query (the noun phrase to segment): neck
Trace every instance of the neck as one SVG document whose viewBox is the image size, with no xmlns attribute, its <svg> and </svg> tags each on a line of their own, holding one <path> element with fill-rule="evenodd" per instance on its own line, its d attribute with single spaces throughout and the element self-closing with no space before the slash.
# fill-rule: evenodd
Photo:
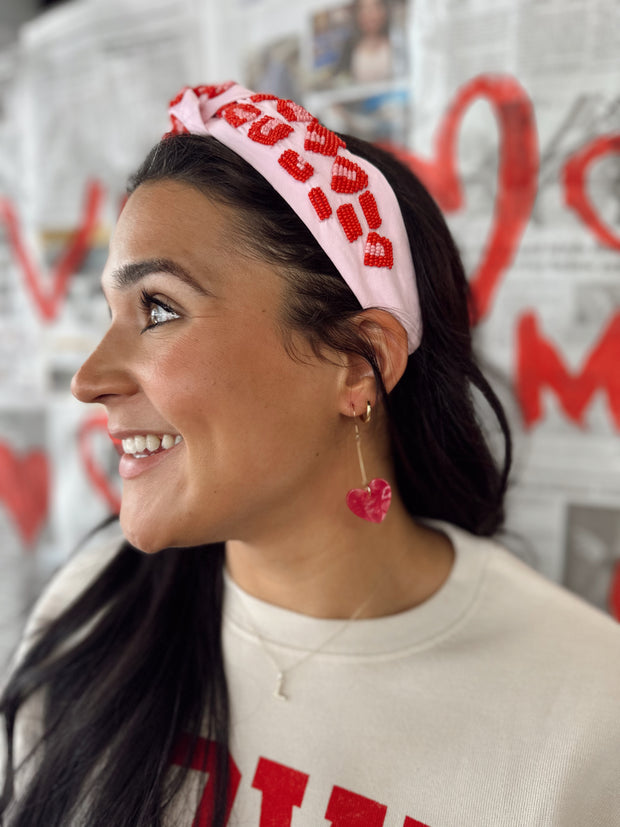
<svg viewBox="0 0 620 827">
<path fill-rule="evenodd" d="M 323 515 L 321 521 L 298 519 L 292 532 L 289 524 L 279 537 L 275 531 L 260 539 L 228 541 L 226 561 L 230 576 L 247 593 L 277 606 L 320 618 L 377 617 L 396 613 L 419 605 L 439 589 L 449 574 L 453 560 L 453 550 L 450 541 L 440 532 L 415 522 L 405 510 L 399 498 L 395 495 L 387 519 L 379 525 L 366 522 L 338 508 L 331 520 Z"/>
</svg>

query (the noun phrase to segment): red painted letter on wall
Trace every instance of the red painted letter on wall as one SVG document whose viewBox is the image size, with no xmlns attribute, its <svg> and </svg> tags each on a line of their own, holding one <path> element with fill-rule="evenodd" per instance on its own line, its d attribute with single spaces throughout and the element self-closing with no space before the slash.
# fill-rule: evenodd
<svg viewBox="0 0 620 827">
<path fill-rule="evenodd" d="M 93 242 L 103 198 L 103 188 L 99 182 L 92 181 L 86 184 L 86 195 L 85 202 L 76 232 L 67 244 L 52 269 L 49 288 L 45 284 L 45 279 L 38 267 L 34 257 L 23 236 L 22 229 L 15 209 L 11 201 L 4 197 L 0 197 L 0 223 L 4 223 L 8 239 L 14 258 L 20 269 L 23 279 L 42 318 L 46 321 L 51 321 L 58 316 L 68 289 L 71 277 L 78 269 L 88 253 Z"/>
<path fill-rule="evenodd" d="M 517 330 L 517 362 L 516 391 L 526 425 L 531 426 L 543 417 L 541 394 L 543 388 L 549 388 L 555 393 L 566 415 L 576 423 L 582 424 L 585 412 L 596 390 L 605 390 L 616 429 L 620 428 L 620 313 L 614 316 L 596 345 L 592 349 L 578 373 L 572 373 L 566 366 L 554 345 L 543 336 L 539 329 L 537 317 L 533 312 L 528 312 L 519 319 Z"/>
</svg>

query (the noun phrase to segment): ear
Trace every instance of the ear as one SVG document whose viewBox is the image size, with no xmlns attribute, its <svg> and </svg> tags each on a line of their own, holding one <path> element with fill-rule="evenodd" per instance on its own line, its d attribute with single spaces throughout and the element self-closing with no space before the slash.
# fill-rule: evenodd
<svg viewBox="0 0 620 827">
<path fill-rule="evenodd" d="M 406 369 L 408 358 L 408 344 L 406 331 L 400 322 L 388 311 L 377 309 L 368 309 L 361 312 L 354 320 L 361 334 L 371 345 L 374 351 L 386 391 L 390 392 L 400 379 Z M 371 367 L 365 359 L 357 356 L 351 356 L 348 361 L 345 378 L 346 387 L 341 409 L 341 413 L 351 417 L 353 409 L 357 416 L 365 413 L 367 401 L 374 407 L 377 396 L 376 381 Z"/>
</svg>

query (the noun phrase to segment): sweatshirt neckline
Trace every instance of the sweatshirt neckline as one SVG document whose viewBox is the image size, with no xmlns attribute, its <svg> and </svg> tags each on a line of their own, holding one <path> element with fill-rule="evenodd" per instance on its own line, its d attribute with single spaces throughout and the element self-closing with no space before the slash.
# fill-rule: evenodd
<svg viewBox="0 0 620 827">
<path fill-rule="evenodd" d="M 257 633 L 270 647 L 290 652 L 301 653 L 317 649 L 316 656 L 389 656 L 427 646 L 450 633 L 463 622 L 474 605 L 481 586 L 492 543 L 485 538 L 474 537 L 463 530 L 447 523 L 433 521 L 432 525 L 447 535 L 453 545 L 456 556 L 450 574 L 438 591 L 422 604 L 400 613 L 377 618 L 351 620 L 315 618 L 270 604 L 246 593 L 224 571 L 224 623 L 232 632 L 259 643 Z"/>
</svg>

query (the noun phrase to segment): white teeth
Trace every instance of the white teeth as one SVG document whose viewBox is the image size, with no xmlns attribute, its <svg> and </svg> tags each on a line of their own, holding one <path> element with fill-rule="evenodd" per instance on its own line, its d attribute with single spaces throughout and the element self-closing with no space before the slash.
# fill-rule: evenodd
<svg viewBox="0 0 620 827">
<path fill-rule="evenodd" d="M 161 442 L 160 438 L 158 436 L 151 434 L 146 435 L 146 448 L 149 452 L 153 452 L 158 450 L 160 446 Z"/>
<path fill-rule="evenodd" d="M 158 451 L 160 447 L 164 450 L 168 450 L 183 441 L 183 438 L 179 435 L 174 436 L 169 434 L 164 434 L 161 438 L 155 434 L 148 434 L 144 435 L 137 435 L 133 437 L 129 437 L 122 440 L 123 453 L 133 455 L 137 458 L 142 458 L 148 456 L 152 453 Z"/>
</svg>

